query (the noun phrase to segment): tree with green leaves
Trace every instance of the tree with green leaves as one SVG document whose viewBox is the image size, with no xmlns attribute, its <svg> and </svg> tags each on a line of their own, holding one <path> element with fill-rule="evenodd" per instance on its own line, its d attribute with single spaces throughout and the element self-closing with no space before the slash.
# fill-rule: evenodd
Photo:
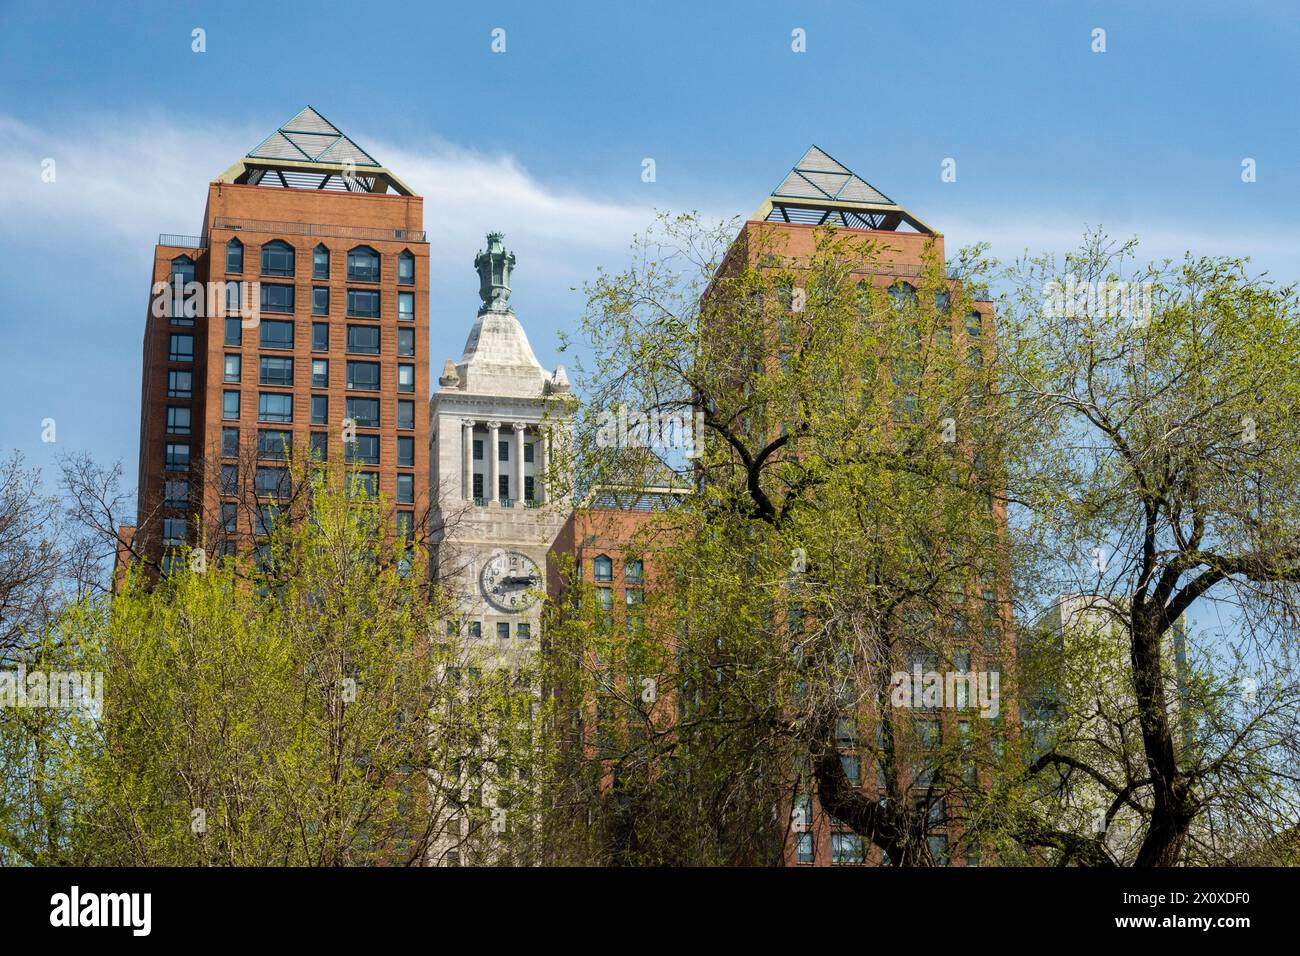
<svg viewBox="0 0 1300 956">
<path fill-rule="evenodd" d="M 483 667 L 484 651 L 446 627 L 450 604 L 429 582 L 420 550 L 392 531 L 393 519 L 384 500 L 370 498 L 352 476 L 312 466 L 294 469 L 295 506 L 275 513 L 252 555 L 221 557 L 185 547 L 157 583 L 134 573 L 120 594 L 71 604 L 31 646 L 26 668 L 42 672 L 88 671 L 102 675 L 103 700 L 68 708 L 19 708 L 0 711 L 0 831 L 5 861 L 33 864 L 126 865 L 421 865 L 468 857 L 489 862 L 528 861 L 534 854 L 540 711 L 528 674 L 508 679 Z"/>
<path fill-rule="evenodd" d="M 1102 797 L 1105 824 L 1122 809 L 1135 816 L 1135 838 L 1120 860 L 1140 866 L 1230 862 L 1242 849 L 1268 843 L 1300 822 L 1295 766 L 1300 689 L 1295 673 L 1295 587 L 1300 578 L 1300 318 L 1296 289 L 1251 274 L 1243 260 L 1188 257 L 1180 263 L 1137 264 L 1136 245 L 1093 234 L 1061 263 L 1048 256 L 1025 259 L 1008 270 L 1001 368 L 1007 432 L 1015 441 L 1007 494 L 1018 502 L 1024 545 L 1015 552 L 1027 611 L 1058 595 L 1083 595 L 1106 625 L 1093 631 L 1108 638 L 1076 640 L 1063 665 L 1084 674 L 1112 673 L 1118 693 L 1087 722 L 1079 699 L 1057 698 L 1045 721 L 1046 740 L 1030 766 L 1046 794 L 1060 793 L 1064 776 L 1084 779 Z M 1059 689 L 1066 681 L 1050 671 L 1037 680 L 1036 696 Z"/>
<path fill-rule="evenodd" d="M 569 704 L 605 697 L 600 687 L 627 688 L 616 661 L 620 653 L 647 659 L 673 713 L 649 721 L 633 699 L 614 700 L 623 727 L 643 721 L 642 733 L 617 733 L 595 755 L 598 778 L 617 772 L 602 805 L 634 862 L 780 862 L 802 821 L 791 822 L 804 794 L 897 865 L 925 865 L 944 853 L 939 840 L 978 840 L 980 780 L 1003 760 L 1013 722 L 895 703 L 895 675 L 924 660 L 927 673 L 1003 669 L 1014 652 L 1007 642 L 1006 542 L 997 499 L 1001 451 L 992 349 L 965 336 L 966 315 L 979 313 L 965 284 L 950 281 L 934 250 L 916 284 L 891 285 L 883 249 L 872 239 L 820 229 L 814 253 L 794 258 L 781 248 L 732 245 L 731 224 L 707 229 L 694 217 L 665 218 L 634 246 L 632 267 L 593 282 L 582 328 L 588 360 L 577 368 L 586 404 L 578 422 L 573 466 L 589 489 L 662 486 L 665 466 L 694 493 L 663 519 L 651 558 L 672 574 L 661 575 L 635 638 L 591 613 L 589 596 L 552 626 L 557 685 L 586 687 Z M 704 429 L 696 447 L 667 447 L 662 423 L 686 419 Z M 630 421 L 625 442 L 608 441 L 609 416 Z M 601 714 L 587 713 L 603 734 Z"/>
</svg>

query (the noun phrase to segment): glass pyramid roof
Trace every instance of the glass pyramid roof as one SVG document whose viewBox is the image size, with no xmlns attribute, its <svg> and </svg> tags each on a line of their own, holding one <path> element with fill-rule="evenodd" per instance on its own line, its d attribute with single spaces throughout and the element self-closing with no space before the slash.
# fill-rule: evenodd
<svg viewBox="0 0 1300 956">
<path fill-rule="evenodd" d="M 381 166 L 378 162 L 311 107 L 307 106 L 249 153 L 248 157 L 319 163 L 338 164 L 351 163 L 356 166 Z"/>
</svg>

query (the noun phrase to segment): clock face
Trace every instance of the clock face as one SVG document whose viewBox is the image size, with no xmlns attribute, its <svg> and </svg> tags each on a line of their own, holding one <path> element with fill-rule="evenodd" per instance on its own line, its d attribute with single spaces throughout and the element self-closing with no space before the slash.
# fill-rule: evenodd
<svg viewBox="0 0 1300 956">
<path fill-rule="evenodd" d="M 526 555 L 512 551 L 503 551 L 495 554 L 484 564 L 480 577 L 480 586 L 488 602 L 497 609 L 507 612 L 520 612 L 528 610 L 536 603 L 542 582 L 538 565 Z"/>
</svg>

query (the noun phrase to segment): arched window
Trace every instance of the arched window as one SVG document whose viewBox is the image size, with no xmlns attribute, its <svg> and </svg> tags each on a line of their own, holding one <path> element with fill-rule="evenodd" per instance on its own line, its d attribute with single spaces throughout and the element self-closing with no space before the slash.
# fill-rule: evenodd
<svg viewBox="0 0 1300 956">
<path fill-rule="evenodd" d="M 976 311 L 970 311 L 966 318 L 966 330 L 968 337 L 977 338 L 982 335 L 982 316 Z"/>
<path fill-rule="evenodd" d="M 352 280 L 375 282 L 379 281 L 380 275 L 380 256 L 375 250 L 367 246 L 361 246 L 349 251 L 347 259 L 347 279 Z"/>
<path fill-rule="evenodd" d="M 313 278 L 318 279 L 328 279 L 330 272 L 330 254 L 328 248 L 324 245 L 320 243 L 313 251 Z"/>
<path fill-rule="evenodd" d="M 612 581 L 613 575 L 613 563 L 611 558 L 604 555 L 593 558 L 593 577 L 596 582 L 607 582 Z"/>
<path fill-rule="evenodd" d="M 236 274 L 243 273 L 244 246 L 238 238 L 233 238 L 228 241 L 226 248 L 226 272 Z"/>
<path fill-rule="evenodd" d="M 295 274 L 294 249 L 288 243 L 281 240 L 274 240 L 263 245 L 261 251 L 261 275 L 291 277 Z"/>
<path fill-rule="evenodd" d="M 949 310 L 951 301 L 950 293 L 946 290 L 940 290 L 935 293 L 934 299 L 936 309 L 941 312 L 946 312 Z"/>
<path fill-rule="evenodd" d="M 172 260 L 171 271 L 173 286 L 178 280 L 182 285 L 190 283 L 195 281 L 196 271 L 195 263 L 190 257 L 182 255 Z"/>
<path fill-rule="evenodd" d="M 857 311 L 861 314 L 865 314 L 869 311 L 870 297 L 870 286 L 864 279 L 856 284 L 856 305 Z"/>
<path fill-rule="evenodd" d="M 917 302 L 917 289 L 907 282 L 898 281 L 891 285 L 888 291 L 895 308 L 901 311 L 910 308 L 914 308 Z"/>
<path fill-rule="evenodd" d="M 412 253 L 405 250 L 398 255 L 398 284 L 409 285 L 414 284 L 415 280 L 415 259 Z"/>
</svg>

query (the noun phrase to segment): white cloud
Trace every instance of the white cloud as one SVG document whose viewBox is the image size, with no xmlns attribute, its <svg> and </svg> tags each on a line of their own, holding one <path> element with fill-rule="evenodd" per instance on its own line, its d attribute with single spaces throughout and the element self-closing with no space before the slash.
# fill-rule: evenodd
<svg viewBox="0 0 1300 956">
<path fill-rule="evenodd" d="M 179 124 L 160 117 L 100 119 L 61 123 L 58 128 L 40 129 L 0 115 L 0 236 L 151 245 L 159 232 L 198 233 L 208 184 L 266 134 L 250 129 Z M 589 275 L 593 262 L 623 251 L 634 233 L 645 228 L 654 214 L 651 205 L 597 199 L 540 182 L 509 154 L 488 155 L 440 141 L 420 150 L 378 143 L 370 150 L 423 197 L 435 273 L 458 274 L 472 286 L 471 260 L 489 230 L 503 231 L 535 277 L 550 269 Z M 42 161 L 50 157 L 57 163 L 54 183 L 41 182 Z"/>
</svg>

